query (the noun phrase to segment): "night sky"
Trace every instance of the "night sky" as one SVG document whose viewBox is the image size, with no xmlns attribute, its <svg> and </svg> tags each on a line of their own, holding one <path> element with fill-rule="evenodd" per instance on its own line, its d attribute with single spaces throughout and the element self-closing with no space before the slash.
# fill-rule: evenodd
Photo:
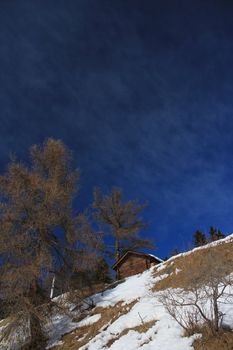
<svg viewBox="0 0 233 350">
<path fill-rule="evenodd" d="M 225 0 L 214 1 L 164 0 L 49 0 L 44 1 L 28 0 L 0 0 L 0 171 L 4 172 L 10 153 L 15 153 L 20 159 L 27 160 L 27 151 L 31 144 L 40 143 L 47 137 L 61 138 L 73 151 L 75 166 L 81 169 L 81 187 L 76 208 L 83 208 L 91 203 L 93 186 L 99 186 L 106 192 L 113 186 L 122 186 L 126 198 L 150 202 L 144 216 L 151 223 L 146 234 L 154 239 L 158 249 L 155 253 L 162 257 L 169 254 L 174 247 L 183 250 L 189 248 L 193 233 L 197 229 L 207 230 L 210 225 L 220 228 L 227 234 L 233 231 L 233 2 Z"/>
</svg>

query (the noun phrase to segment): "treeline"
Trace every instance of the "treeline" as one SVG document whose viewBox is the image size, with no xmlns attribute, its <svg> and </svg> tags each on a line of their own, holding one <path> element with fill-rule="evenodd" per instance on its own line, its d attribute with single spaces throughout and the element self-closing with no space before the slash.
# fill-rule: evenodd
<svg viewBox="0 0 233 350">
<path fill-rule="evenodd" d="M 200 230 L 197 230 L 194 232 L 192 241 L 189 245 L 189 249 L 191 249 L 197 247 L 203 246 L 209 243 L 225 238 L 225 234 L 223 234 L 221 230 L 216 228 L 212 226 L 210 226 L 209 231 L 206 233 Z M 166 260 L 173 256 L 177 255 L 182 252 L 177 248 L 175 248 L 170 252 L 169 256 L 165 257 L 164 260 Z"/>
<path fill-rule="evenodd" d="M 199 230 L 198 230 L 194 233 L 193 242 L 194 246 L 197 247 L 205 245 L 212 242 L 216 241 L 225 237 L 225 235 L 221 232 L 222 231 L 211 226 L 210 227 L 209 231 L 207 234 Z"/>
<path fill-rule="evenodd" d="M 0 176 L 0 318 L 7 317 L 11 320 L 6 328 L 1 333 L 2 338 L 11 337 L 20 325 L 20 332 L 26 331 L 25 336 L 28 340 L 23 349 L 45 349 L 46 339 L 44 332 L 44 324 L 55 302 L 50 300 L 54 289 L 60 291 L 77 291 L 80 299 L 87 294 L 87 289 L 97 284 L 109 282 L 110 278 L 108 265 L 106 261 L 107 256 L 118 258 L 125 250 L 146 247 L 152 247 L 152 241 L 138 237 L 140 230 L 146 227 L 141 215 L 145 205 L 133 200 L 124 202 L 122 189 L 114 188 L 106 195 L 99 189 L 94 189 L 93 202 L 87 210 L 77 213 L 73 203 L 77 195 L 80 181 L 79 170 L 73 169 L 71 152 L 60 140 L 48 139 L 41 145 L 35 145 L 31 147 L 29 160 L 26 165 L 16 159 L 11 160 L 4 175 Z"/>
</svg>

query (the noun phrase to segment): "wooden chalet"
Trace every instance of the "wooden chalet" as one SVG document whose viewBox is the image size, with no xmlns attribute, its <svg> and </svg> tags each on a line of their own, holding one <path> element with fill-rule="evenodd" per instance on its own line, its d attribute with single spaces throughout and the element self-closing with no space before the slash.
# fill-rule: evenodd
<svg viewBox="0 0 233 350">
<path fill-rule="evenodd" d="M 153 255 L 149 254 L 141 253 L 133 251 L 127 251 L 124 255 L 120 257 L 112 267 L 116 272 L 116 275 L 117 279 L 121 279 L 130 276 L 140 273 L 150 268 L 151 266 L 156 265 L 164 261 Z"/>
</svg>

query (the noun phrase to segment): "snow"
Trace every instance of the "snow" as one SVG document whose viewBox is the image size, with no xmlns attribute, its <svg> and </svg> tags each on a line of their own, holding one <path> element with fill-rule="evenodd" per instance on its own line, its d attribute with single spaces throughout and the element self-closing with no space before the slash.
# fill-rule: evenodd
<svg viewBox="0 0 233 350">
<path fill-rule="evenodd" d="M 158 257 L 152 254 L 147 254 L 150 256 L 157 259 L 159 261 L 161 262 L 159 263 L 163 263 L 164 261 Z"/>
<path fill-rule="evenodd" d="M 116 287 L 115 290 L 109 291 L 101 300 L 101 297 L 96 298 L 97 306 L 106 306 L 113 305 L 122 299 L 126 304 L 138 298 L 138 300 L 128 313 L 122 315 L 100 333 L 95 336 L 88 344 L 80 348 L 80 350 L 103 350 L 110 339 L 116 339 L 108 349 L 119 350 L 125 349 L 130 350 L 153 350 L 156 348 L 166 350 L 193 350 L 192 344 L 195 337 L 182 337 L 183 330 L 167 312 L 159 301 L 159 292 L 151 292 L 151 287 L 158 279 L 153 277 L 154 270 L 152 267 L 150 270 L 138 275 L 128 278 L 125 283 Z M 153 320 L 156 324 L 144 333 L 140 333 L 134 330 L 130 330 L 127 334 L 120 336 L 125 329 L 130 329 Z M 164 273 L 163 278 L 167 277 Z"/>
<path fill-rule="evenodd" d="M 71 318 L 65 315 L 58 314 L 53 317 L 52 318 L 51 327 L 46 329 L 49 334 L 50 338 L 50 339 L 47 345 L 47 349 L 48 349 L 56 345 L 60 345 L 63 343 L 59 340 L 63 334 L 68 333 L 75 329 L 79 327 L 86 326 L 93 324 L 99 320 L 101 316 L 100 314 L 96 314 L 92 316 L 86 318 L 79 322 L 72 322 Z"/>
<path fill-rule="evenodd" d="M 228 285 L 225 292 L 228 293 L 229 297 L 227 301 L 227 303 L 223 302 L 220 305 L 221 312 L 223 313 L 223 324 L 226 326 L 230 326 L 230 328 L 233 328 L 233 286 L 229 287 Z"/>
<path fill-rule="evenodd" d="M 174 256 L 173 256 L 167 260 L 166 261 L 165 263 L 171 262 L 173 260 L 179 257 L 183 257 L 191 254 L 196 251 L 198 251 L 210 248 L 210 247 L 214 247 L 220 245 L 228 243 L 233 242 L 233 234 L 231 234 L 224 238 L 210 243 L 199 247 L 197 247 L 187 252 L 181 253 Z"/>
<path fill-rule="evenodd" d="M 92 324 L 96 322 L 99 322 L 97 321 L 101 318 L 101 314 L 95 314 L 95 315 L 88 317 L 81 321 L 77 324 L 79 326 L 77 327 L 87 326 Z"/>
<path fill-rule="evenodd" d="M 62 343 L 62 342 L 58 340 L 60 339 L 62 335 L 70 332 L 78 327 L 78 323 L 72 322 L 71 318 L 69 316 L 62 314 L 57 314 L 53 316 L 52 317 L 51 322 L 47 327 L 47 332 L 49 336 L 49 341 L 47 345 L 46 349 L 48 349 L 56 345 L 58 345 Z"/>
<path fill-rule="evenodd" d="M 201 335 L 197 334 L 190 337 L 184 337 L 182 328 L 168 313 L 160 302 L 161 292 L 153 292 L 150 290 L 151 282 L 155 283 L 157 279 L 153 278 L 153 268 L 149 271 L 147 271 L 140 275 L 129 277 L 126 282 L 119 286 L 114 290 L 108 292 L 101 301 L 100 295 L 97 306 L 102 306 L 113 305 L 118 301 L 123 300 L 128 303 L 135 299 L 136 294 L 138 300 L 128 313 L 122 315 L 100 333 L 95 336 L 89 343 L 80 348 L 80 350 L 101 350 L 106 349 L 106 345 L 111 339 L 115 340 L 108 349 L 113 350 L 120 350 L 124 349 L 131 350 L 152 350 L 156 349 L 171 350 L 193 350 L 192 342 Z M 224 322 L 232 327 L 233 323 L 233 304 L 230 300 L 229 303 L 221 305 L 221 311 L 225 313 L 225 317 Z M 139 333 L 131 328 L 155 320 L 155 325 L 143 333 Z M 121 336 L 121 333 L 128 328 L 130 331 L 126 334 Z M 229 288 L 228 292 L 232 294 L 233 290 Z M 182 289 L 178 292 L 182 293 Z M 207 302 L 206 307 L 209 307 Z"/>
<path fill-rule="evenodd" d="M 193 340 L 201 336 L 198 333 L 190 337 L 183 337 L 183 329 L 168 313 L 160 301 L 161 292 L 152 292 L 151 287 L 158 281 L 168 276 L 168 274 L 164 274 L 160 276 L 154 277 L 154 271 L 161 271 L 167 266 L 167 262 L 160 264 L 141 274 L 127 278 L 125 282 L 119 285 L 112 290 L 107 291 L 102 295 L 100 294 L 95 296 L 95 301 L 97 305 L 102 307 L 113 306 L 119 301 L 123 301 L 128 304 L 137 298 L 136 304 L 127 313 L 122 315 L 98 334 L 87 344 L 83 346 L 80 350 L 101 350 L 106 349 L 106 344 L 113 339 L 112 345 L 107 349 L 114 350 L 120 350 L 124 349 L 131 350 L 152 350 L 156 349 L 171 350 L 193 350 Z M 223 323 L 232 327 L 233 325 L 233 303 L 230 299 L 228 303 L 221 304 L 221 310 L 224 314 L 224 318 Z M 189 252 L 180 254 L 168 260 L 173 265 L 175 257 L 189 255 L 194 251 L 204 249 L 233 241 L 233 234 L 224 239 L 214 242 L 202 247 L 196 248 Z M 154 325 L 144 333 L 140 333 L 132 328 L 139 326 L 152 320 L 156 321 Z M 228 288 L 228 293 L 232 295 L 233 289 Z M 129 330 L 127 334 L 121 335 L 127 328 Z M 175 268 L 175 275 L 181 271 Z M 207 299 L 205 307 L 210 307 Z"/>
<path fill-rule="evenodd" d="M 125 303 L 129 303 L 134 300 L 139 298 L 146 294 L 153 284 L 152 270 L 146 270 L 143 274 L 139 274 L 126 278 L 124 282 L 118 285 L 113 289 L 108 290 L 103 293 L 96 294 L 92 299 L 94 303 L 98 306 L 104 307 L 113 306 L 117 303 L 121 301 Z"/>
<path fill-rule="evenodd" d="M 126 305 L 134 301 L 136 303 L 130 308 L 129 306 L 126 313 L 119 315 L 119 317 L 108 324 L 104 325 L 98 334 L 91 339 L 88 343 L 80 348 L 80 350 L 104 350 L 110 340 L 111 344 L 108 349 L 113 350 L 152 350 L 156 349 L 169 350 L 194 350 L 192 346 L 193 340 L 201 336 L 196 334 L 191 337 L 184 337 L 182 328 L 169 314 L 160 302 L 161 292 L 152 292 L 152 287 L 159 281 L 169 276 L 166 272 L 155 278 L 155 272 L 161 271 L 166 267 L 168 262 L 172 265 L 177 257 L 189 255 L 194 251 L 204 249 L 233 241 L 233 234 L 224 239 L 214 242 L 202 247 L 196 248 L 189 252 L 180 254 L 140 274 L 129 277 L 115 287 L 92 296 L 91 299 L 97 307 L 101 307 L 106 308 L 110 306 L 114 307 L 119 301 Z M 101 314 L 93 314 L 94 308 L 91 316 L 86 316 L 81 322 L 72 322 L 72 319 L 66 315 L 57 314 L 53 315 L 51 325 L 48 331 L 50 338 L 47 349 L 57 344 L 62 344 L 61 340 L 61 336 L 79 327 L 92 325 L 100 320 Z M 224 314 L 223 323 L 233 328 L 233 300 L 229 300 L 225 303 L 220 303 L 221 312 Z M 142 333 L 136 331 L 135 327 L 145 324 L 150 321 L 154 321 L 154 325 Z M 64 295 L 55 299 L 56 302 L 66 302 L 66 296 Z M 233 297 L 233 287 L 227 287 L 226 292 Z M 74 304 L 67 304 L 73 315 L 75 315 Z M 204 307 L 209 308 L 209 303 L 207 299 Z M 175 268 L 175 275 L 181 271 Z M 177 290 L 182 296 L 183 290 Z M 188 298 L 187 292 L 184 297 Z"/>
<path fill-rule="evenodd" d="M 166 262 L 168 261 L 166 261 L 157 265 L 156 266 L 156 271 L 160 271 L 166 268 L 167 266 Z M 172 265 L 174 263 L 173 260 L 170 264 Z"/>
</svg>

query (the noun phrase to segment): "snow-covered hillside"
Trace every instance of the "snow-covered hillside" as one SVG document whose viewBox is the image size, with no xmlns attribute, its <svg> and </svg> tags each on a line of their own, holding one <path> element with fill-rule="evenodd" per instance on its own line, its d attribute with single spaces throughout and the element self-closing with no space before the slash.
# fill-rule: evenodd
<svg viewBox="0 0 233 350">
<path fill-rule="evenodd" d="M 168 314 L 158 300 L 156 293 L 152 293 L 151 289 L 156 281 L 153 277 L 153 269 L 142 274 L 130 277 L 121 285 L 101 296 L 96 296 L 97 306 L 107 307 L 115 305 L 122 300 L 126 303 L 130 303 L 136 299 L 138 300 L 127 313 L 117 318 L 115 322 L 109 324 L 106 330 L 103 330 L 86 345 L 80 349 L 98 350 L 102 350 L 110 340 L 117 338 L 109 348 L 112 350 L 119 350 L 123 349 L 134 350 L 138 349 L 145 350 L 154 349 L 155 346 L 162 349 L 181 350 L 189 349 L 194 339 L 182 337 L 182 330 Z M 137 332 L 134 328 L 150 322 L 148 321 L 155 321 L 155 324 L 144 333 Z M 131 329 L 128 333 L 122 336 L 121 335 L 126 329 Z"/>
<path fill-rule="evenodd" d="M 120 350 L 124 349 L 131 350 L 153 350 L 157 349 L 168 350 L 193 350 L 193 344 L 194 340 L 202 336 L 196 333 L 191 336 L 184 336 L 184 330 L 170 315 L 161 303 L 161 295 L 167 291 L 155 287 L 182 274 L 182 271 L 177 262 L 195 254 L 198 252 L 205 254 L 205 249 L 219 249 L 225 247 L 228 254 L 232 254 L 233 234 L 226 238 L 214 243 L 174 257 L 165 262 L 153 267 L 143 273 L 128 278 L 114 287 L 91 297 L 95 307 L 87 312 L 85 316 L 81 321 L 77 322 L 72 321 L 67 315 L 55 314 L 48 329 L 50 340 L 48 344 L 48 348 L 56 350 L 62 349 L 101 350 L 107 349 L 114 350 Z M 233 329 L 233 299 L 229 297 L 224 304 L 220 304 L 220 308 L 224 315 L 223 323 Z M 226 288 L 226 291 L 233 297 L 233 286 Z M 3 345 L 0 349 L 9 349 L 11 348 Z M 77 316 L 78 312 L 74 311 L 72 316 Z M 233 272 L 232 258 L 231 261 L 231 272 Z M 181 287 L 179 290 L 181 296 L 183 292 Z M 60 296 L 57 300 L 65 298 L 65 296 Z M 208 301 L 206 299 L 206 307 L 209 307 Z"/>
<path fill-rule="evenodd" d="M 116 350 L 120 350 L 124 349 L 131 350 L 152 350 L 156 349 L 171 350 L 191 350 L 194 339 L 200 337 L 200 334 L 195 334 L 189 337 L 185 337 L 183 328 L 172 318 L 161 303 L 160 299 L 163 292 L 154 290 L 155 285 L 168 277 L 166 270 L 166 266 L 175 262 L 175 259 L 189 255 L 196 251 L 204 251 L 205 249 L 233 242 L 233 234 L 220 241 L 212 243 L 204 247 L 198 248 L 190 252 L 173 257 L 164 263 L 158 265 L 143 273 L 127 278 L 125 281 L 114 288 L 91 297 L 96 306 L 89 315 L 78 324 L 76 324 L 77 329 L 64 337 L 56 349 L 66 349 L 99 350 L 107 349 Z M 224 323 L 233 329 L 233 300 L 229 298 L 227 303 L 221 306 L 224 316 Z M 111 317 L 106 317 L 108 310 L 111 311 Z M 229 287 L 228 292 L 233 295 L 233 289 Z M 99 323 L 101 318 L 107 322 Z M 176 269 L 174 273 L 179 274 L 179 269 Z M 84 338 L 87 331 L 88 337 Z M 159 275 L 155 273 L 160 271 Z"/>
</svg>

